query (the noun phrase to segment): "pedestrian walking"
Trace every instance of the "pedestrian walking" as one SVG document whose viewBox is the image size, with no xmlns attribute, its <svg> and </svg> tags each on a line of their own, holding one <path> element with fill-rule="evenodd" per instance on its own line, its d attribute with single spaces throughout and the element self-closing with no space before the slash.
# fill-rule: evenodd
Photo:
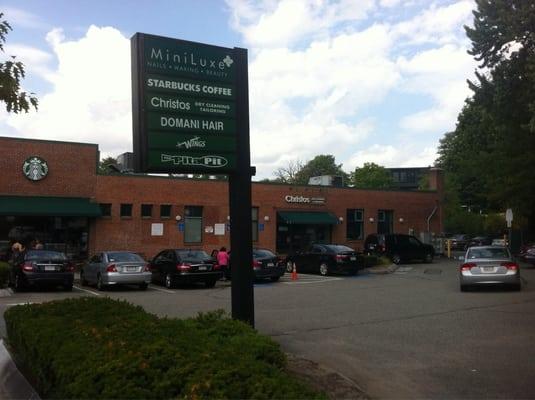
<svg viewBox="0 0 535 400">
<path fill-rule="evenodd" d="M 229 255 L 225 247 L 223 245 L 223 248 L 222 246 L 217 254 L 217 262 L 224 274 L 223 276 L 225 280 L 230 278 L 229 261 Z"/>
</svg>

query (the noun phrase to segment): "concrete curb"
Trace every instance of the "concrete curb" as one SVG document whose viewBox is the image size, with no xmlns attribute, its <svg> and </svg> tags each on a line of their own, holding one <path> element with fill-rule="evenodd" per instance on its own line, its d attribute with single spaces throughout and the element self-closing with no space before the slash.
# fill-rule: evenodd
<svg viewBox="0 0 535 400">
<path fill-rule="evenodd" d="M 17 368 L 5 346 L 3 339 L 0 339 L 0 398 L 8 400 L 9 399 L 40 400 L 39 396 Z"/>
<path fill-rule="evenodd" d="M 385 266 L 376 266 L 367 268 L 367 272 L 374 274 L 389 274 L 395 272 L 399 267 L 399 265 L 393 264 Z"/>
</svg>

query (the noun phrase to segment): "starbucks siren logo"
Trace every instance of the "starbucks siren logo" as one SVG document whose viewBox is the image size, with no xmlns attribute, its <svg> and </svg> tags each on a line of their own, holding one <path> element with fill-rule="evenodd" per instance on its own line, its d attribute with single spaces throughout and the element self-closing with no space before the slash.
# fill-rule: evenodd
<svg viewBox="0 0 535 400">
<path fill-rule="evenodd" d="M 30 180 L 34 181 L 38 181 L 42 179 L 47 176 L 48 172 L 48 167 L 47 162 L 43 159 L 36 156 L 32 156 L 25 160 L 23 167 L 23 172 L 26 177 Z"/>
</svg>

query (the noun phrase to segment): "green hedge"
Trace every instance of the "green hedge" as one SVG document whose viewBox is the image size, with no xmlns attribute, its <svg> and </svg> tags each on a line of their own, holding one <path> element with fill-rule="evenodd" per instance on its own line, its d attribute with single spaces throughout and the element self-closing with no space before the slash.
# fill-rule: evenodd
<svg viewBox="0 0 535 400">
<path fill-rule="evenodd" d="M 83 297 L 47 303 L 15 306 L 5 312 L 8 340 L 16 358 L 36 382 L 36 390 L 45 398 L 107 399 L 230 398 L 248 399 L 291 398 L 324 398 L 323 394 L 313 391 L 285 372 L 286 357 L 277 344 L 268 337 L 259 334 L 247 325 L 226 317 L 222 311 L 201 314 L 196 318 L 182 320 L 162 318 L 147 313 L 140 307 L 121 301 Z"/>
<path fill-rule="evenodd" d="M 2 288 L 6 286 L 8 282 L 9 276 L 10 266 L 8 263 L 4 262 L 0 262 L 0 288 Z"/>
</svg>

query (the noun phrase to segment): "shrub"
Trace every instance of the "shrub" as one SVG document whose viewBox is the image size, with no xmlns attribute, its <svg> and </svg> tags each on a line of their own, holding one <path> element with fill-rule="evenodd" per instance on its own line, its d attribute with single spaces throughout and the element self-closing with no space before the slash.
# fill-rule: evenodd
<svg viewBox="0 0 535 400">
<path fill-rule="evenodd" d="M 204 314 L 185 320 L 162 318 L 146 313 L 142 308 L 122 301 L 84 297 L 41 304 L 15 306 L 5 312 L 8 340 L 16 356 L 37 382 L 37 390 L 44 398 L 136 398 L 151 399 L 174 398 L 253 398 L 257 399 L 280 398 L 325 398 L 322 394 L 313 391 L 285 373 L 286 359 L 278 344 L 243 323 L 229 319 L 222 311 Z"/>
<path fill-rule="evenodd" d="M 10 269 L 11 268 L 9 264 L 4 262 L 0 262 L 0 288 L 2 288 L 6 286 L 8 282 Z"/>
</svg>

